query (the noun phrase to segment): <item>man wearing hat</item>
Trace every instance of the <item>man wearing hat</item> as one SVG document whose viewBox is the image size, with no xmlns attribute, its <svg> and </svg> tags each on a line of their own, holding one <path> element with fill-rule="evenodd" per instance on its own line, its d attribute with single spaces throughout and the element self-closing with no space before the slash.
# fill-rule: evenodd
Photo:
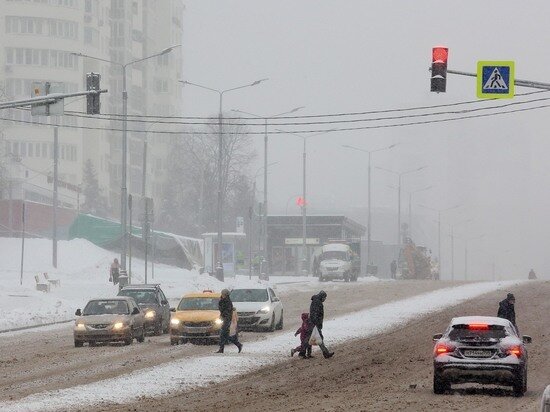
<svg viewBox="0 0 550 412">
<path fill-rule="evenodd" d="M 515 314 L 515 298 L 512 293 L 508 293 L 506 299 L 502 300 L 499 304 L 498 314 L 496 315 L 500 318 L 508 319 L 517 329 Z"/>
<path fill-rule="evenodd" d="M 232 302 L 230 298 L 230 293 L 228 289 L 223 289 L 221 292 L 221 296 L 218 304 L 220 313 L 220 317 L 223 323 L 220 332 L 220 345 L 219 350 L 215 353 L 224 353 L 224 347 L 226 343 L 230 342 L 236 345 L 240 354 L 243 345 L 238 341 L 237 335 L 230 337 L 230 328 L 233 315 L 233 306 Z"/>
</svg>

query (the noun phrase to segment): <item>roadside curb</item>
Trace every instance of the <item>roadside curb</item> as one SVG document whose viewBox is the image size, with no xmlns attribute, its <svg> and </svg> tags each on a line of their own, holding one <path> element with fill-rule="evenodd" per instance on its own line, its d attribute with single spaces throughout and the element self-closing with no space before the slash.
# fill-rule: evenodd
<svg viewBox="0 0 550 412">
<path fill-rule="evenodd" d="M 62 324 L 72 322 L 75 320 L 73 319 L 69 319 L 71 320 L 67 320 L 52 322 L 40 324 L 28 326 L 15 328 L 0 330 L 0 334 L 2 333 L 6 333 L 20 331 L 31 329 L 34 329 L 42 327 L 55 325 L 58 324 Z"/>
</svg>

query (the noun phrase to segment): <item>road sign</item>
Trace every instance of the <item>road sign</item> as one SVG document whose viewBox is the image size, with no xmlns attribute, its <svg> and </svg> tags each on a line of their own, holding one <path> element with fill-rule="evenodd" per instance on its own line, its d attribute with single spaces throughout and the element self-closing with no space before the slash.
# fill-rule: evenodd
<svg viewBox="0 0 550 412">
<path fill-rule="evenodd" d="M 477 68 L 477 98 L 514 98 L 514 61 L 478 61 Z"/>
<path fill-rule="evenodd" d="M 65 93 L 63 83 L 57 82 L 32 82 L 31 97 L 43 97 L 53 93 Z M 54 103 L 44 104 L 31 105 L 31 115 L 64 115 L 64 100 L 61 99 Z"/>
</svg>

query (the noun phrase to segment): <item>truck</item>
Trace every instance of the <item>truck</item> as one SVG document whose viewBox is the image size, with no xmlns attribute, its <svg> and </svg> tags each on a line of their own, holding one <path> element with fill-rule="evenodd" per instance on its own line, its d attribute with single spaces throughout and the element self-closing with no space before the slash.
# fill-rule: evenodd
<svg viewBox="0 0 550 412">
<path fill-rule="evenodd" d="M 440 275 L 434 273 L 434 266 L 429 255 L 427 247 L 421 246 L 417 246 L 410 238 L 406 238 L 404 246 L 401 250 L 398 263 L 401 273 L 401 279 L 429 279 L 438 278 Z"/>
<path fill-rule="evenodd" d="M 360 271 L 360 261 L 359 254 L 355 249 L 360 250 L 360 242 L 346 241 L 338 240 L 325 244 L 321 249 L 321 253 L 317 258 L 317 270 L 320 282 L 332 280 L 357 281 Z"/>
</svg>

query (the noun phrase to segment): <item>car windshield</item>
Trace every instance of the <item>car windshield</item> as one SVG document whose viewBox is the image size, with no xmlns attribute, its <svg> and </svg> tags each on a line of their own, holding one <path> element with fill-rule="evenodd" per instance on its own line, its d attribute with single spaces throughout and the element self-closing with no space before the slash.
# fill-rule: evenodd
<svg viewBox="0 0 550 412">
<path fill-rule="evenodd" d="M 83 316 L 92 315 L 117 314 L 120 315 L 124 315 L 129 314 L 129 310 L 127 302 L 120 300 L 96 300 L 94 301 L 90 301 L 86 306 L 83 311 Z"/>
<path fill-rule="evenodd" d="M 154 290 L 148 290 L 128 289 L 124 289 L 119 292 L 119 296 L 124 296 L 131 297 L 139 304 L 158 304 L 155 294 Z"/>
<path fill-rule="evenodd" d="M 219 298 L 201 297 L 196 297 L 192 298 L 183 298 L 180 302 L 179 307 L 178 305 L 178 310 L 218 310 L 218 306 Z"/>
<path fill-rule="evenodd" d="M 457 341 L 478 340 L 499 340 L 507 336 L 507 334 L 504 327 L 493 326 L 488 329 L 470 329 L 464 325 L 458 325 L 453 327 L 449 333 L 449 339 Z"/>
<path fill-rule="evenodd" d="M 236 289 L 230 292 L 230 297 L 233 302 L 264 302 L 268 301 L 268 294 L 266 289 Z"/>
<path fill-rule="evenodd" d="M 346 252 L 340 251 L 327 251 L 322 254 L 321 259 L 324 260 L 336 259 L 341 260 L 347 260 L 347 256 Z"/>
</svg>

